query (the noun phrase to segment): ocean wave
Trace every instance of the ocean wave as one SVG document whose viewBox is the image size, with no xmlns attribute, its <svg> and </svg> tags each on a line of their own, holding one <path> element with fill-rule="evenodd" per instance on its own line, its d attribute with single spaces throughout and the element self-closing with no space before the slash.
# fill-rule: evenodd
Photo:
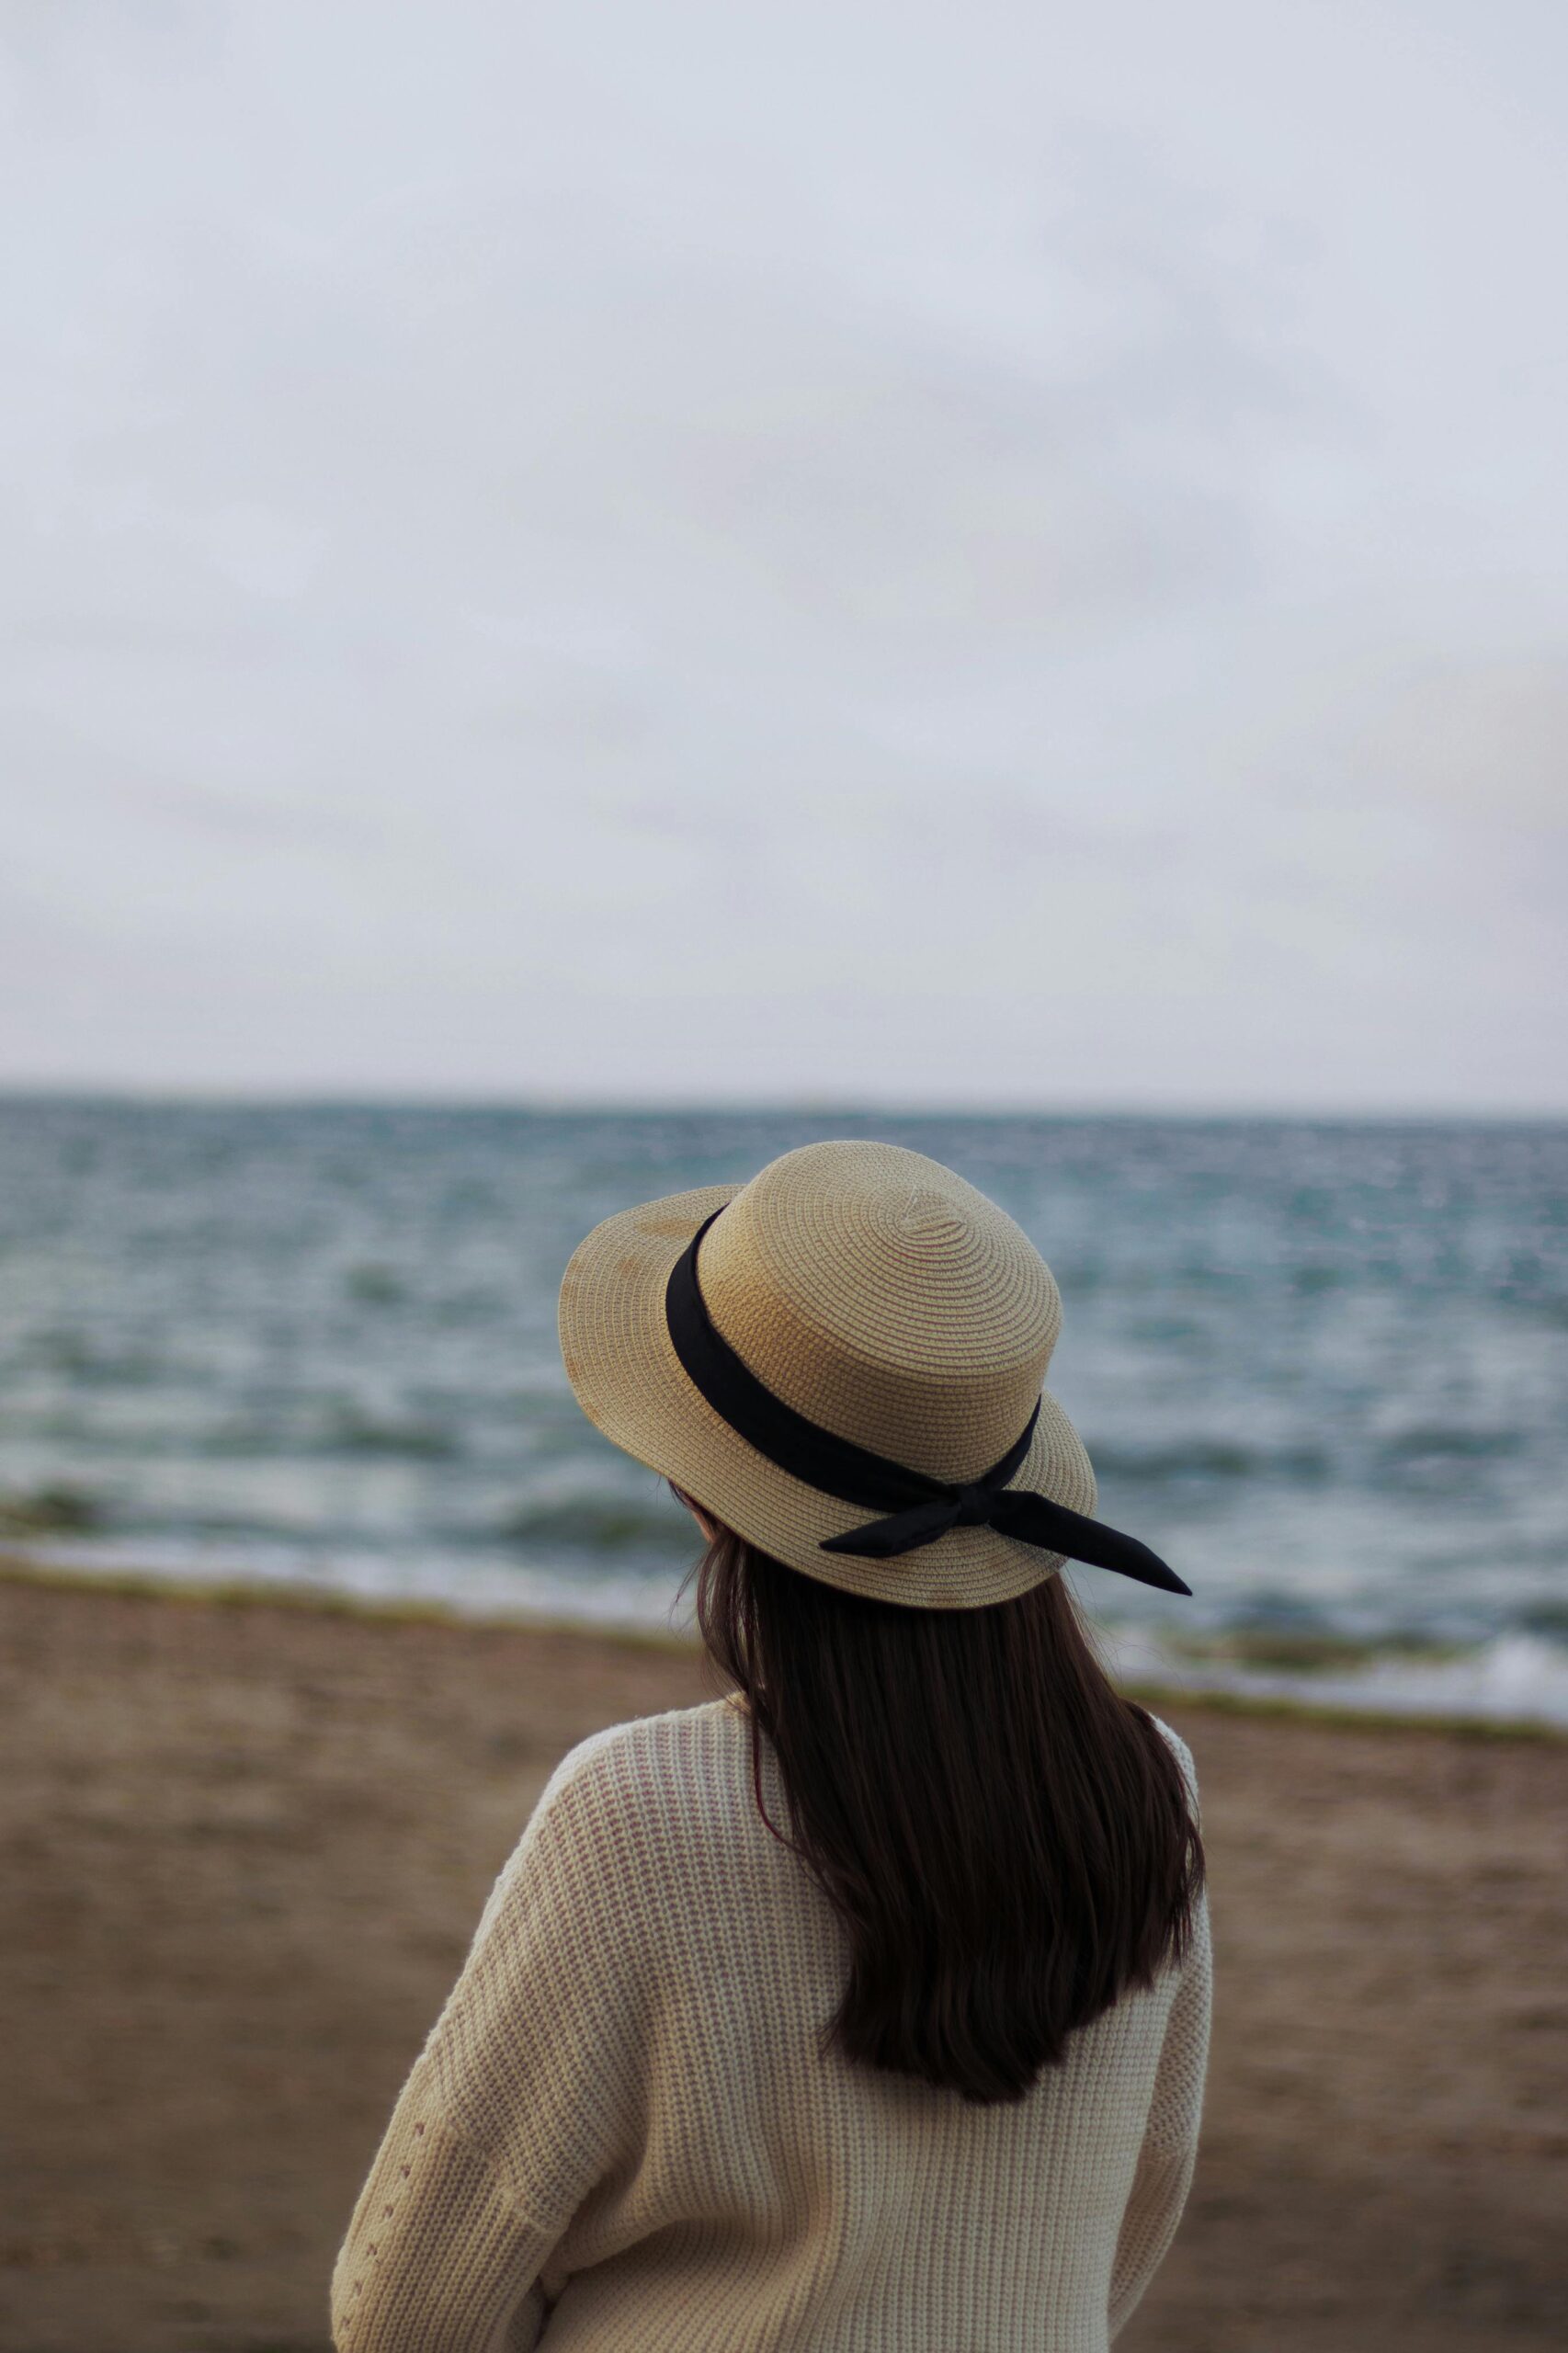
<svg viewBox="0 0 1568 2353">
<path fill-rule="evenodd" d="M 1348 1432 L 1330 1445 L 1310 1442 L 1258 1444 L 1208 1435 L 1141 1446 L 1116 1439 L 1085 1440 L 1097 1474 L 1108 1480 L 1150 1484 L 1254 1480 L 1308 1485 L 1340 1483 L 1348 1487 L 1427 1479 L 1447 1468 L 1504 1461 L 1525 1451 L 1527 1437 L 1516 1429 L 1426 1424 L 1376 1435 Z"/>
<path fill-rule="evenodd" d="M 426 1461 L 455 1461 L 466 1452 L 465 1438 L 453 1422 L 415 1415 L 378 1414 L 349 1406 L 291 1408 L 287 1399 L 277 1411 L 237 1412 L 208 1427 L 119 1434 L 119 1450 L 141 1449 L 151 1455 L 188 1456 L 211 1461 L 302 1462 L 326 1457 L 387 1457 Z"/>
<path fill-rule="evenodd" d="M 378 1261 L 354 1265 L 347 1270 L 343 1279 L 344 1294 L 358 1304 L 374 1306 L 392 1306 L 403 1304 L 410 1297 L 406 1283 L 394 1267 Z"/>
<path fill-rule="evenodd" d="M 553 1547 L 613 1558 L 649 1554 L 671 1558 L 695 1551 L 694 1528 L 685 1514 L 668 1506 L 659 1510 L 630 1500 L 585 1498 L 518 1506 L 472 1531 L 472 1540 L 528 1550 Z"/>
<path fill-rule="evenodd" d="M 22 1363 L 46 1374 L 57 1376 L 84 1390 L 145 1389 L 166 1378 L 170 1369 L 166 1361 L 148 1347 L 117 1347 L 85 1333 L 68 1329 L 47 1329 L 36 1332 L 23 1343 L 18 1352 Z"/>
<path fill-rule="evenodd" d="M 1523 1631 L 1561 1643 L 1568 1649 L 1568 1597 L 1562 1600 L 1547 1600 L 1526 1606 L 1518 1614 L 1518 1624 Z"/>
<path fill-rule="evenodd" d="M 85 1532 L 101 1527 L 106 1517 L 101 1499 L 89 1490 L 62 1483 L 45 1483 L 34 1488 L 0 1495 L 0 1538 Z"/>
<path fill-rule="evenodd" d="M 1420 1425 L 1380 1437 L 1376 1448 L 1381 1458 L 1392 1463 L 1438 1458 L 1478 1460 L 1511 1456 L 1520 1451 L 1524 1442 L 1520 1432 L 1515 1429 L 1486 1428 L 1444 1425 Z"/>
<path fill-rule="evenodd" d="M 1196 1435 L 1191 1438 L 1140 1447 L 1121 1441 L 1085 1439 L 1098 1477 L 1128 1483 L 1165 1483 L 1186 1480 L 1271 1479 L 1316 1483 L 1343 1474 L 1343 1462 L 1332 1450 L 1314 1445 L 1260 1446 Z"/>
<path fill-rule="evenodd" d="M 314 1438 L 306 1442 L 308 1450 L 349 1455 L 392 1455 L 424 1460 L 455 1459 L 463 1450 L 460 1436 L 448 1425 L 415 1419 L 383 1418 L 349 1408 L 335 1413 Z"/>
<path fill-rule="evenodd" d="M 881 1113 L 547 1113 L 317 1107 L 179 1108 L 10 1101 L 0 1107 L 0 1257 L 8 1307 L 0 1344 L 0 1534 L 6 1548 L 175 1551 L 202 1564 L 289 1558 L 313 1589 L 489 1593 L 496 1608 L 562 1587 L 565 1612 L 664 1607 L 692 1552 L 691 1529 L 651 1479 L 633 1474 L 579 1415 L 558 1363 L 554 1299 L 562 1267 L 588 1223 L 626 1202 L 744 1174 L 814 1133 L 879 1133 L 934 1154 L 989 1191 L 1045 1251 L 1068 1301 L 1069 1360 L 1109 1518 L 1150 1534 L 1188 1571 L 1199 1596 L 1170 1619 L 1248 1620 L 1252 1649 L 1204 1672 L 1349 1675 L 1339 1643 L 1408 1621 L 1431 1639 L 1476 1644 L 1505 1630 L 1556 1637 L 1568 1498 L 1560 1434 L 1568 1299 L 1568 1129 L 1051 1120 L 904 1120 Z M 1086 1574 L 1079 1583 L 1097 1598 L 1125 1582 Z"/>
</svg>

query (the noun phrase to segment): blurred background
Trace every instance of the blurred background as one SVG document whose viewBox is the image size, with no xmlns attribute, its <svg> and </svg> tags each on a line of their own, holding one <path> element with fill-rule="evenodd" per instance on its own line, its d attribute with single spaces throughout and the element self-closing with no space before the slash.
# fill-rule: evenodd
<svg viewBox="0 0 1568 2353">
<path fill-rule="evenodd" d="M 1568 482 L 1561 270 L 1568 26 L 1539 0 L 1201 0 L 1026 9 L 1006 0 L 513 7 L 499 0 L 13 0 L 0 10 L 0 1543 L 10 1563 L 23 1831 L 118 1757 L 121 1831 L 223 1757 L 265 1815 L 270 1722 L 361 1675 L 335 1618 L 233 1657 L 195 1598 L 231 1590 L 374 1609 L 364 1644 L 431 1610 L 430 1661 L 540 1623 L 663 1634 L 691 1547 L 684 1516 L 577 1415 L 555 1354 L 554 1292 L 570 1248 L 597 1218 L 651 1194 L 737 1177 L 815 1136 L 885 1135 L 955 1165 L 1020 1220 L 1059 1276 L 1066 1322 L 1051 1380 L 1090 1446 L 1106 1516 L 1155 1543 L 1196 1588 L 1185 1608 L 1079 1578 L 1113 1665 L 1162 1689 L 1501 1728 L 1568 1724 Z M 41 2199 L 0 2268 L 0 2338 L 26 2348 L 315 2344 L 261 2274 L 319 2265 L 370 2124 L 518 1815 L 516 1779 L 486 1800 L 429 1908 L 331 2186 L 253 2249 L 237 2220 L 182 2236 L 178 2212 L 220 2160 L 153 2153 L 135 2227 L 113 2176 L 89 2193 L 84 2133 L 118 2062 L 40 2076 L 63 2138 L 21 2169 Z M 1466 2269 L 1380 2310 L 1378 2345 L 1546 2344 L 1562 2315 L 1501 2222 Z M 1514 2223 L 1562 2175 L 1524 2086 L 1541 2083 L 1540 2037 L 1475 2093 L 1490 2122 L 1422 2126 L 1454 2185 L 1483 2147 L 1519 2158 Z M 1312 2318 L 1310 2250 L 1221 2322 L 1196 2293 L 1149 2347 L 1358 2346 L 1350 2314 Z M 1501 1949 L 1542 1952 L 1545 1743 L 1472 1828 L 1478 1855 L 1514 1820 L 1534 1911 L 1486 1913 Z M 66 1870 L 18 1963 L 25 2017 L 60 1973 L 83 1888 Z M 111 2344 L 102 2313 L 197 2259 L 260 2266 L 244 2291 L 168 2294 Z M 146 1729 L 207 1678 L 250 1696 L 188 1724 L 184 1765 L 125 1726 L 132 1654 Z M 629 1704 L 675 1704 L 606 1643 L 561 1739 Z M 1466 1779 L 1439 1742 L 1420 1803 Z M 450 1802 L 500 1767 L 435 1769 Z M 267 2075 L 311 2115 L 318 2075 Z M 278 1820 L 324 1820 L 319 1779 Z"/>
<path fill-rule="evenodd" d="M 1200 1598 L 1183 1632 L 1290 1633 L 1321 1671 L 1339 1643 L 1392 1646 L 1375 1689 L 1568 1713 L 1564 977 L 1568 335 L 1551 301 L 1565 200 L 1562 21 L 1544 7 L 1259 6 L 790 8 L 63 5 L 7 10 L 6 556 L 6 856 L 0 874 L 0 1527 L 60 1559 L 661 1619 L 684 1526 L 656 1488 L 581 1424 L 555 1360 L 554 1286 L 585 1225 L 642 1194 L 741 1176 L 794 1141 L 870 1129 L 936 1153 L 1003 1199 L 1058 1268 L 1068 1311 L 1056 1378 L 1101 1467 L 1107 1507 L 1177 1547 Z"/>
</svg>

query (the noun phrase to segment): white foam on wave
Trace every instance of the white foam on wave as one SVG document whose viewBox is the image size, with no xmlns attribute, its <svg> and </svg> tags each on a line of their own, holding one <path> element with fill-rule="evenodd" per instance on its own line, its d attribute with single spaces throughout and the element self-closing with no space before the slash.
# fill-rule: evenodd
<svg viewBox="0 0 1568 2353">
<path fill-rule="evenodd" d="M 1528 1633 L 1510 1631 L 1465 1651 L 1429 1656 L 1369 1647 L 1358 1658 L 1331 1669 L 1257 1668 L 1219 1658 L 1185 1655 L 1165 1647 L 1142 1629 L 1119 1628 L 1101 1639 L 1107 1665 L 1122 1682 L 1156 1684 L 1198 1693 L 1221 1691 L 1247 1697 L 1386 1714 L 1441 1716 L 1488 1722 L 1538 1722 L 1568 1728 L 1568 1649 Z"/>
</svg>

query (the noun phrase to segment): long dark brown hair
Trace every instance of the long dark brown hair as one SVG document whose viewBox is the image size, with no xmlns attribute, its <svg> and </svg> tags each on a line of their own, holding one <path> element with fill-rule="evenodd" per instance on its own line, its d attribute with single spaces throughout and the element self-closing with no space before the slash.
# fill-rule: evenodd
<svg viewBox="0 0 1568 2353">
<path fill-rule="evenodd" d="M 1014 1599 L 969 1610 L 914 1609 L 862 1597 L 788 1568 L 719 1525 L 694 1573 L 698 1622 L 710 1657 L 748 1704 L 755 1798 L 767 1825 L 802 1859 L 849 1932 L 849 1978 L 824 2040 L 851 2060 L 953 2089 L 978 2105 L 1018 2099 L 1063 2054 L 1068 2037 L 1185 1951 L 1205 1863 L 1178 1760 L 1148 1712 L 1116 1692 L 1095 1657 L 1066 1586 L 1053 1574 Z M 773 1822 L 763 1799 L 762 1744 L 775 1753 L 788 1802 L 788 1824 Z"/>
</svg>

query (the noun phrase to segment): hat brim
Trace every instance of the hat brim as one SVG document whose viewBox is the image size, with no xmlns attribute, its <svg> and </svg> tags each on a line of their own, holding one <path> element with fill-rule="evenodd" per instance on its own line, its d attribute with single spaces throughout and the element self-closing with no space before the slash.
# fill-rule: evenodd
<svg viewBox="0 0 1568 2353">
<path fill-rule="evenodd" d="M 664 1302 L 671 1269 L 703 1222 L 742 1188 L 731 1184 L 680 1192 L 613 1215 L 593 1229 L 573 1255 L 562 1279 L 559 1306 L 560 1342 L 568 1379 L 587 1418 L 619 1448 L 676 1484 L 752 1545 L 802 1573 L 858 1595 L 912 1607 L 971 1608 L 1014 1597 L 1062 1567 L 1063 1556 L 1022 1543 L 984 1526 L 958 1529 L 909 1552 L 881 1561 L 823 1552 L 822 1541 L 879 1517 L 821 1492 L 779 1469 L 729 1427 L 696 1388 L 679 1362 L 667 1329 Z M 1030 1449 L 1009 1484 L 1043 1495 L 1079 1513 L 1093 1514 L 1096 1487 L 1087 1454 L 1066 1414 L 1046 1391 Z"/>
</svg>

